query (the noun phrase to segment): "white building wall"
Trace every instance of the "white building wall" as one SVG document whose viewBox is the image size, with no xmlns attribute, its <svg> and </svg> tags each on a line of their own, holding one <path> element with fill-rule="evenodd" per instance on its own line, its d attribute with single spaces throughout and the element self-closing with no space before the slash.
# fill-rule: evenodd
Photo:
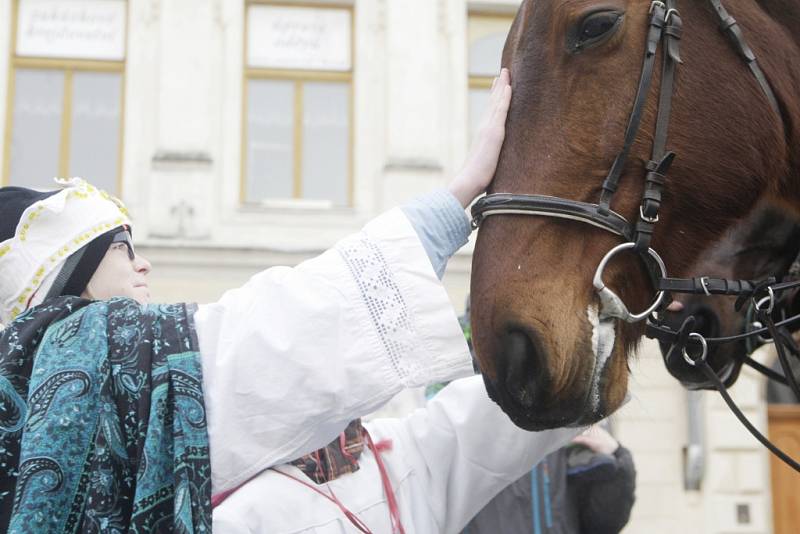
<svg viewBox="0 0 800 534">
<path fill-rule="evenodd" d="M 6 123 L 9 82 L 8 76 L 11 51 L 12 29 L 11 21 L 12 17 L 12 0 L 0 0 L 0 171 L 2 171 L 5 155 Z"/>
<path fill-rule="evenodd" d="M 519 0 L 490 0 L 468 3 L 463 0 L 355 0 L 354 40 L 354 207 L 327 210 L 244 208 L 239 203 L 241 165 L 244 2 L 237 0 L 129 0 L 128 40 L 125 85 L 123 196 L 137 219 L 136 240 L 155 268 L 150 281 L 155 295 L 162 301 L 211 301 L 260 270 L 275 265 L 293 265 L 324 250 L 380 212 L 448 181 L 465 158 L 467 142 L 466 32 L 467 8 L 509 14 L 519 5 Z M 683 491 L 683 447 L 686 443 L 686 394 L 666 372 L 655 345 L 646 342 L 638 359 L 632 363 L 631 402 L 614 418 L 618 436 L 633 452 L 638 471 L 637 502 L 627 534 L 726 533 L 771 533 L 767 453 L 741 429 L 715 394 L 705 396 L 707 470 L 701 491 Z M 10 35 L 11 0 L 0 0 L 0 126 L 6 124 Z M 444 281 L 456 309 L 461 310 L 468 290 L 471 244 L 452 259 Z M 734 389 L 734 395 L 761 428 L 765 427 L 765 407 L 759 381 L 745 374 Z M 737 506 L 749 506 L 750 524 L 737 524 Z M 0 128 L 0 146 L 4 146 L 5 128 Z"/>
<path fill-rule="evenodd" d="M 759 444 L 734 417 L 717 392 L 704 392 L 701 403 L 704 426 L 705 469 L 700 491 L 684 491 L 683 451 L 688 439 L 686 391 L 666 371 L 657 344 L 649 340 L 644 342 L 638 356 L 631 364 L 632 372 L 630 386 L 632 400 L 613 417 L 615 431 L 619 440 L 632 450 L 637 471 L 637 501 L 626 534 L 734 534 L 771 534 L 772 528 L 768 451 Z M 766 407 L 762 380 L 748 368 L 744 370 L 730 393 L 745 414 L 766 435 Z M 740 520 L 738 513 L 740 506 L 749 516 L 749 521 Z"/>
</svg>

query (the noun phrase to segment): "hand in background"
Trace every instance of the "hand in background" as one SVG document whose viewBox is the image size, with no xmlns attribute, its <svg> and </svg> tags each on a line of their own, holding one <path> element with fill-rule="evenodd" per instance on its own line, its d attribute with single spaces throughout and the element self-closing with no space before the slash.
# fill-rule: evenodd
<svg viewBox="0 0 800 534">
<path fill-rule="evenodd" d="M 585 446 L 595 452 L 603 454 L 612 455 L 618 449 L 619 445 L 618 441 L 600 426 L 594 425 L 581 434 L 573 438 L 572 442 L 578 444 Z"/>
<path fill-rule="evenodd" d="M 463 168 L 450 184 L 448 189 L 459 201 L 465 209 L 477 196 L 484 192 L 494 177 L 500 153 L 505 137 L 505 123 L 511 99 L 510 72 L 504 68 L 494 82 L 492 87 L 489 105 L 471 151 Z"/>
</svg>

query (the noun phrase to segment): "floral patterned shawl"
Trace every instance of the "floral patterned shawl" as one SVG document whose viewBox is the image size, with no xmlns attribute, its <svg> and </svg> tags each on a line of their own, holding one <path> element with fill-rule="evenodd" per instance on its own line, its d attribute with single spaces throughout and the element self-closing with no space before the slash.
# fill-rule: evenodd
<svg viewBox="0 0 800 534">
<path fill-rule="evenodd" d="M 209 445 L 203 399 L 201 367 L 191 311 L 184 305 L 143 307 L 126 298 L 97 303 L 73 297 L 60 297 L 25 312 L 0 333 L 0 532 L 103 532 L 211 532 Z"/>
</svg>

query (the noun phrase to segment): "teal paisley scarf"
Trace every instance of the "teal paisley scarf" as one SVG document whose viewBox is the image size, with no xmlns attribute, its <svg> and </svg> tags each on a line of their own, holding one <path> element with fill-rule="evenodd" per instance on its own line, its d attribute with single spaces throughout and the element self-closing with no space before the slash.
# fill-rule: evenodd
<svg viewBox="0 0 800 534">
<path fill-rule="evenodd" d="M 193 310 L 181 305 L 143 307 L 126 298 L 97 303 L 73 297 L 59 297 L 27 311 L 0 333 L 0 532 L 73 533 L 173 532 L 202 533 L 211 531 L 209 443 L 203 399 L 201 366 L 192 318 Z"/>
</svg>

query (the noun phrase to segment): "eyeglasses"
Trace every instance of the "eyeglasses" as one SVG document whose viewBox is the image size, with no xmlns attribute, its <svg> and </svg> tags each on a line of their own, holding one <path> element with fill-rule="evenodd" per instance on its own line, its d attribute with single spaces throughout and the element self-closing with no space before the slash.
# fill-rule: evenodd
<svg viewBox="0 0 800 534">
<path fill-rule="evenodd" d="M 133 261 L 136 257 L 135 251 L 132 240 L 132 236 L 128 230 L 123 230 L 113 235 L 111 246 L 117 243 L 122 243 L 126 245 L 129 259 Z"/>
</svg>

